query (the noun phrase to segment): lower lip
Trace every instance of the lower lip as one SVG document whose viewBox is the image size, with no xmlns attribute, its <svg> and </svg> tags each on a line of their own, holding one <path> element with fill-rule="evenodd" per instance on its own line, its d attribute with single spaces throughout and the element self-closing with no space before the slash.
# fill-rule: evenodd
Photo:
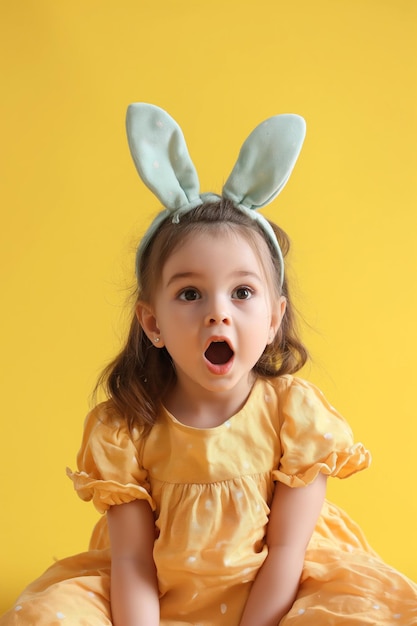
<svg viewBox="0 0 417 626">
<path fill-rule="evenodd" d="M 221 364 L 214 364 L 209 361 L 206 358 L 206 364 L 209 371 L 213 374 L 219 376 L 228 374 L 232 367 L 234 360 L 233 356 L 227 363 Z"/>
</svg>

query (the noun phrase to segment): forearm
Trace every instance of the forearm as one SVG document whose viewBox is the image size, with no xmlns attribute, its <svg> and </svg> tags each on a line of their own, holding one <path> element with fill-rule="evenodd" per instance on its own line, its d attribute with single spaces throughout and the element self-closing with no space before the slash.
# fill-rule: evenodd
<svg viewBox="0 0 417 626">
<path fill-rule="evenodd" d="M 254 582 L 239 626 L 278 626 L 279 622 L 292 606 L 297 592 L 303 565 L 305 551 L 286 547 L 274 546 L 269 549 L 268 555 Z"/>
<path fill-rule="evenodd" d="M 117 559 L 112 561 L 111 578 L 111 605 L 112 619 L 114 626 L 159 626 L 159 597 L 155 569 L 151 567 L 143 567 L 134 559 Z"/>
<path fill-rule="evenodd" d="M 128 503 L 112 506 L 109 510 L 107 516 L 111 548 L 111 604 L 112 618 L 114 626 L 159 626 L 159 596 L 156 569 L 153 557 L 153 549 L 155 534 L 153 513 L 147 502 L 143 500 L 135 500 Z"/>
</svg>

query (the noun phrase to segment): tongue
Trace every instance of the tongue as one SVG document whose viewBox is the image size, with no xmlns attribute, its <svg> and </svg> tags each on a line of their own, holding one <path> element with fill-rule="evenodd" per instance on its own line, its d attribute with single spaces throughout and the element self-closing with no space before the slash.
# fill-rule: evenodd
<svg viewBox="0 0 417 626">
<path fill-rule="evenodd" d="M 212 363 L 218 365 L 227 363 L 233 355 L 233 352 L 229 346 L 226 342 L 212 342 L 208 348 L 205 353 L 205 357 Z"/>
</svg>

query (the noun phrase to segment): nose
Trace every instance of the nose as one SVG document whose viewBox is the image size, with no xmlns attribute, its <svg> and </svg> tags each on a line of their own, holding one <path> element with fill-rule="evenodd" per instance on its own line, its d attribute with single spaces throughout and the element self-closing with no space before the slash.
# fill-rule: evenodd
<svg viewBox="0 0 417 626">
<path fill-rule="evenodd" d="M 206 325 L 209 326 L 215 326 L 221 324 L 230 325 L 230 319 L 228 315 L 223 313 L 222 313 L 218 315 L 210 315 L 206 317 Z"/>
<path fill-rule="evenodd" d="M 224 302 L 220 302 L 219 300 L 214 300 L 210 302 L 210 304 L 207 313 L 205 317 L 205 322 L 206 326 L 215 326 L 221 324 L 230 325 L 231 321 L 231 318 L 224 305 Z"/>
</svg>

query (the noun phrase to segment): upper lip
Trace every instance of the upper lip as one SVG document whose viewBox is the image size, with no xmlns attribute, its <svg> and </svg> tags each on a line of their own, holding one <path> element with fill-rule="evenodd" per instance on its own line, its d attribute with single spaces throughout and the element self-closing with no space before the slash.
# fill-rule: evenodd
<svg viewBox="0 0 417 626">
<path fill-rule="evenodd" d="M 227 343 L 231 351 L 234 353 L 234 349 L 230 339 L 224 336 L 218 335 L 214 335 L 210 337 L 207 341 L 203 352 L 205 353 L 209 347 L 213 342 L 223 342 Z"/>
</svg>

